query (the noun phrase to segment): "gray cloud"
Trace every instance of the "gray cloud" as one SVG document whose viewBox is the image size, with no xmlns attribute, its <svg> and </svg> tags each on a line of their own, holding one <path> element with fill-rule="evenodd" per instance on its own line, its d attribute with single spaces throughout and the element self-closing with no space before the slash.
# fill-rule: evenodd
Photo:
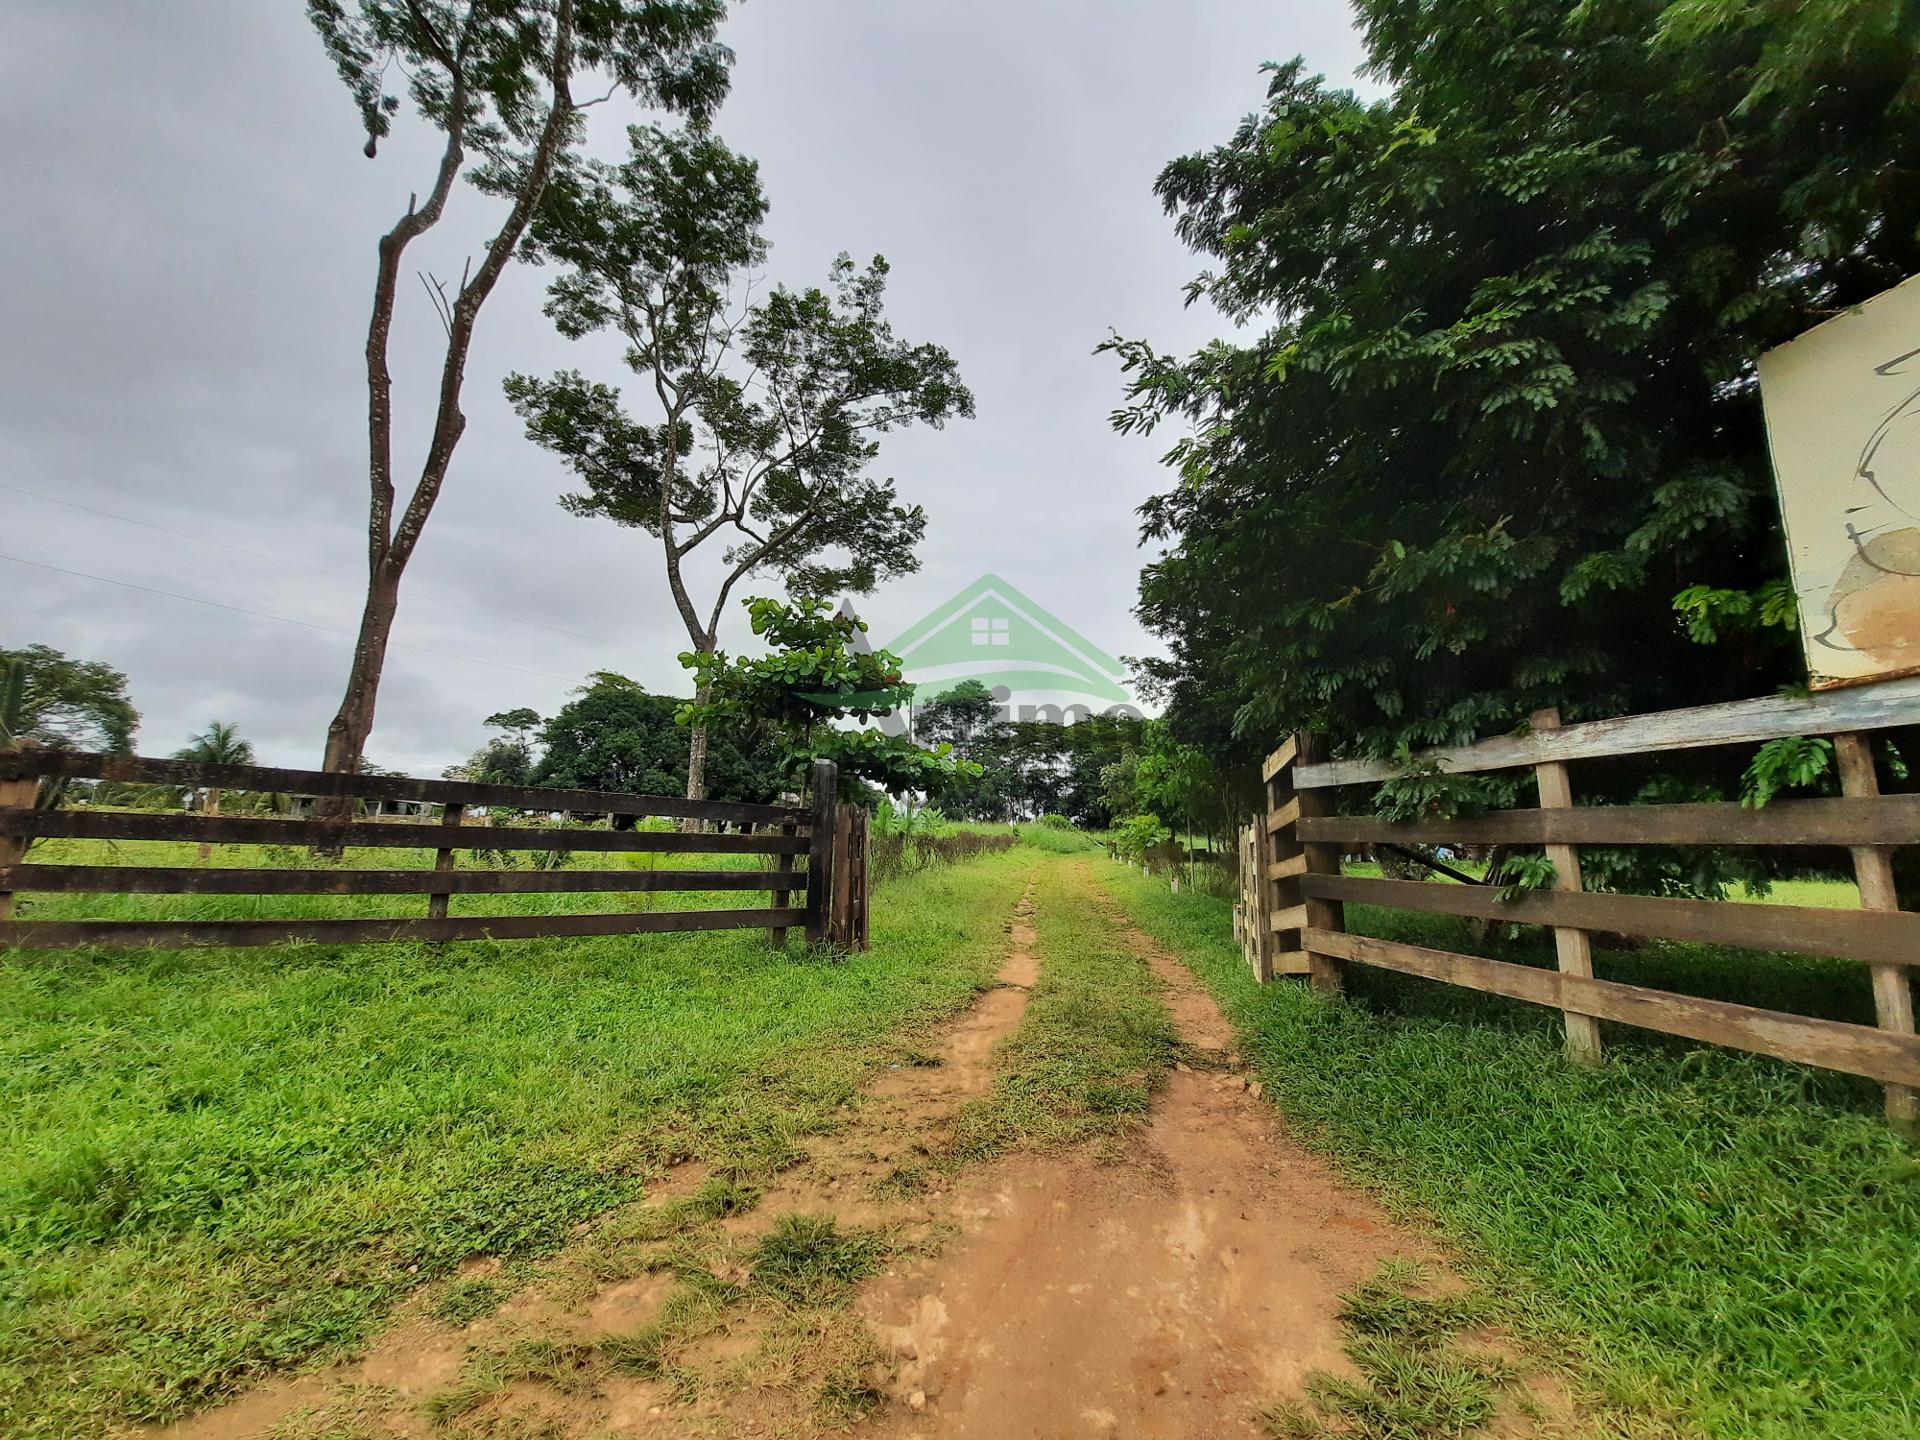
<svg viewBox="0 0 1920 1440">
<path fill-rule="evenodd" d="M 0 483 L 145 521 L 190 540 L 0 489 L 0 554 L 236 608 L 227 609 L 0 561 L 5 644 L 36 640 L 124 667 L 145 717 L 138 748 L 163 753 L 213 717 L 236 720 L 270 762 L 312 763 L 344 673 L 364 551 L 363 337 L 375 239 L 432 173 L 432 137 L 406 123 L 369 164 L 353 110 L 295 5 L 14 2 L 0 59 L 0 123 L 12 139 L 0 236 L 10 269 L 0 312 Z M 1089 353 L 1110 328 L 1186 347 L 1216 331 L 1215 316 L 1182 309 L 1180 287 L 1195 269 L 1151 195 L 1152 176 L 1173 155 L 1220 140 L 1263 93 L 1257 63 L 1298 53 L 1343 80 L 1360 57 L 1340 0 L 923 4 L 884 0 L 759 1 L 728 22 L 739 60 L 721 132 L 760 161 L 771 201 L 772 279 L 808 284 L 839 250 L 889 256 L 898 330 L 951 347 L 980 402 L 975 422 L 890 437 L 879 465 L 930 512 L 923 571 L 860 603 L 882 639 L 991 569 L 1113 653 L 1151 648 L 1130 615 L 1139 563 L 1133 507 L 1164 483 L 1159 443 L 1116 438 L 1105 421 L 1119 394 L 1114 365 Z M 615 378 L 610 349 L 559 341 L 539 314 L 541 274 L 514 270 L 488 305 L 469 369 L 467 437 L 408 580 L 371 753 L 381 763 L 430 774 L 474 747 L 485 713 L 521 703 L 550 711 L 589 669 L 617 668 L 658 689 L 679 689 L 682 637 L 643 536 L 565 515 L 554 502 L 565 476 L 522 438 L 497 389 L 502 373 L 574 365 Z M 395 336 L 401 452 L 418 463 L 437 328 L 423 297 L 407 293 Z M 417 248 L 419 267 L 456 275 L 496 210 L 463 190 L 442 227 Z M 616 148 L 624 115 L 595 111 L 595 147 Z"/>
</svg>

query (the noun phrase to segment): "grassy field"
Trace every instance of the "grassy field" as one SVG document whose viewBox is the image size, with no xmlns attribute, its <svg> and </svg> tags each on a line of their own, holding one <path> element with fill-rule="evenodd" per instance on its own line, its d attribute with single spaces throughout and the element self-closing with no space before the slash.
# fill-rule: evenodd
<svg viewBox="0 0 1920 1440">
<path fill-rule="evenodd" d="M 1744 1440 L 1898 1440 L 1920 1432 L 1920 1157 L 1880 1122 L 1878 1090 L 1866 1083 L 1608 1025 L 1606 1065 L 1582 1070 L 1561 1060 L 1557 1015 L 1405 977 L 1349 966 L 1349 1001 L 1328 1003 L 1294 982 L 1255 986 L 1232 939 L 1228 906 L 1096 860 L 1103 877 L 1140 926 L 1187 957 L 1225 1005 L 1293 1127 L 1407 1210 L 1433 1218 L 1508 1298 L 1509 1321 L 1578 1351 L 1601 1391 L 1677 1406 L 1676 1429 Z M 1692 946 L 1651 944 L 1634 953 L 1600 951 L 1596 968 L 1605 976 L 1852 1020 L 1871 1019 L 1871 1000 L 1860 966 Z M 1459 922 L 1349 906 L 1352 930 L 1464 950 Z M 1483 947 L 1499 958 L 1551 964 L 1551 949 L 1538 937 Z M 1775 895 L 1785 903 L 1847 902 L 1845 886 Z"/>
<path fill-rule="evenodd" d="M 992 976 L 1032 852 L 1017 851 L 910 876 L 876 893 L 869 953 L 842 960 L 768 947 L 760 931 L 522 943 L 164 952 L 10 954 L 0 959 L 0 1129 L 9 1163 L 0 1181 L 0 1435 L 27 1437 L 95 1433 L 118 1421 L 166 1418 L 232 1389 L 262 1370 L 353 1346 L 401 1295 L 478 1253 L 525 1257 L 553 1250 L 581 1219 L 639 1196 L 670 1159 L 693 1154 L 741 1176 L 768 1171 L 925 1025 L 963 1005 Z M 24 914 L 224 918 L 260 914 L 377 914 L 391 903 L 299 897 L 131 897 L 103 905 L 52 897 L 23 906 Z M 739 903 L 734 897 L 596 895 L 489 898 L 488 909 L 526 913 L 550 906 Z M 188 859 L 143 847 L 119 846 L 120 862 Z M 346 863 L 426 864 L 426 855 L 388 852 Z M 50 843 L 35 860 L 100 858 Z M 480 901 L 455 900 L 454 913 L 483 913 Z M 421 913 L 417 895 L 392 913 Z"/>
</svg>

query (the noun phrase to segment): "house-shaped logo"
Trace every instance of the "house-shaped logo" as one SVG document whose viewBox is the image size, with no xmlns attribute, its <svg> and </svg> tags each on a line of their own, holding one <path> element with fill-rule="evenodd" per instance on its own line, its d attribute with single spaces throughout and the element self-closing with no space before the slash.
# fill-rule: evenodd
<svg viewBox="0 0 1920 1440">
<path fill-rule="evenodd" d="M 969 679 L 1011 695 L 1023 692 L 1047 692 L 1084 698 L 1106 704 L 1130 704 L 1132 695 L 1125 689 L 1126 667 L 996 576 L 985 575 L 890 641 L 885 648 L 902 657 L 906 678 L 917 685 L 923 698 L 932 699 L 958 681 Z"/>
</svg>

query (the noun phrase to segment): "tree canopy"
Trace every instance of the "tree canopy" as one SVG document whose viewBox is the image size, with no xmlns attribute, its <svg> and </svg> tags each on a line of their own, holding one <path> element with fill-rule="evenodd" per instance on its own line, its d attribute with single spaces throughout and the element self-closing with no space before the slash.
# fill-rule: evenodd
<svg viewBox="0 0 1920 1440">
<path fill-rule="evenodd" d="M 76 660 L 47 645 L 31 644 L 15 649 L 0 648 L 0 746 L 29 741 L 47 745 L 122 753 L 130 752 L 140 716 L 129 699 L 127 676 L 105 662 Z"/>
<path fill-rule="evenodd" d="M 255 763 L 255 752 L 252 743 L 240 735 L 236 725 L 216 720 L 209 723 L 206 729 L 190 737 L 188 744 L 175 752 L 173 758 L 196 763 L 226 765 L 251 765 Z"/>
<path fill-rule="evenodd" d="M 541 726 L 543 753 L 533 766 L 528 784 L 656 795 L 676 795 L 684 792 L 690 735 L 676 720 L 676 711 L 687 702 L 651 693 L 640 684 L 614 672 L 595 672 L 569 702 Z M 752 725 L 723 722 L 714 727 L 709 754 L 713 798 L 763 803 L 775 799 L 781 788 L 778 756 L 768 737 Z M 490 719 L 489 724 L 519 717 L 519 711 Z"/>
<path fill-rule="evenodd" d="M 855 642 L 867 629 L 864 622 L 818 598 L 802 597 L 789 602 L 759 596 L 745 601 L 753 633 L 770 648 L 766 655 L 729 658 L 718 651 L 687 651 L 680 660 L 694 672 L 699 694 L 709 698 L 681 707 L 680 720 L 689 726 L 727 720 L 764 723 L 780 738 L 781 770 L 797 788 L 814 760 L 831 759 L 838 768 L 843 794 L 871 799 L 876 791 L 898 796 L 911 792 L 934 793 L 964 785 L 980 775 L 980 767 L 958 756 L 944 742 L 929 749 L 874 727 L 841 728 L 838 722 L 888 716 L 911 699 L 913 687 L 904 681 L 899 658 L 887 651 L 860 648 Z"/>
<path fill-rule="evenodd" d="M 842 253 L 822 286 L 752 295 L 769 250 L 761 228 L 767 208 L 755 163 L 704 129 L 634 126 L 623 163 L 584 162 L 558 176 L 523 248 L 533 258 L 563 268 L 549 289 L 547 313 L 569 339 L 609 330 L 623 338 L 643 409 L 632 414 L 619 388 L 568 370 L 545 380 L 513 374 L 504 386 L 531 439 L 560 458 L 585 487 L 562 498 L 566 509 L 643 530 L 659 541 L 670 595 L 695 651 L 712 651 L 736 584 L 756 573 L 779 577 L 793 594 L 868 593 L 883 579 L 915 570 L 925 513 L 899 501 L 894 481 L 868 474 L 883 432 L 972 414 L 973 402 L 945 348 L 898 338 L 884 312 L 887 262 L 877 256 L 862 269 Z M 689 557 L 711 543 L 722 552 L 712 592 L 696 597 L 687 569 Z M 696 725 L 688 796 L 700 795 L 703 739 Z"/>
<path fill-rule="evenodd" d="M 1743 697 L 1803 679 L 1754 376 L 1759 353 L 1920 270 L 1920 130 L 1914 29 L 1894 3 L 1800 5 L 1734 0 L 1358 0 L 1372 75 L 1393 85 L 1391 98 L 1367 102 L 1307 74 L 1299 61 L 1271 68 L 1267 100 L 1224 144 L 1167 165 L 1156 186 L 1182 238 L 1213 264 L 1190 288 L 1246 328 L 1184 359 L 1115 339 L 1130 388 L 1115 425 L 1136 433 L 1173 419 L 1190 428 L 1168 454 L 1177 481 L 1143 508 L 1145 534 L 1168 548 L 1143 574 L 1140 615 L 1171 652 L 1147 665 L 1182 736 L 1244 759 L 1303 725 L 1371 754 L 1500 731 L 1553 704 L 1569 719 Z"/>
</svg>

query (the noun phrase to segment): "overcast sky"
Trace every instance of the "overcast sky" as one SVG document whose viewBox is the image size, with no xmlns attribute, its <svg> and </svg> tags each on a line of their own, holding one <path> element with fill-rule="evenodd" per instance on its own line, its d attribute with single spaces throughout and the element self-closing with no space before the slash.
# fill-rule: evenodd
<svg viewBox="0 0 1920 1440">
<path fill-rule="evenodd" d="M 314 764 L 344 678 L 364 570 L 366 500 L 364 338 L 376 238 L 432 176 L 433 136 L 406 118 L 370 163 L 355 112 L 294 0 L 8 0 L 0 24 L 0 131 L 9 137 L 0 225 L 0 598 L 0 645 L 41 642 L 125 669 L 143 719 L 137 749 L 166 754 L 212 718 L 236 722 L 268 763 Z M 1184 350 L 1219 328 L 1211 312 L 1183 310 L 1180 287 L 1196 270 L 1150 192 L 1168 158 L 1221 141 L 1264 94 L 1259 62 L 1298 55 L 1345 84 L 1361 56 L 1342 0 L 971 0 L 750 0 L 725 29 L 739 59 L 719 132 L 763 165 L 774 281 L 814 283 L 837 251 L 886 255 L 894 268 L 889 310 L 901 335 L 948 345 L 979 402 L 975 421 L 887 437 L 878 467 L 930 514 L 921 572 L 857 603 L 882 642 L 985 571 L 996 572 L 1112 654 L 1152 649 L 1131 614 L 1141 560 L 1134 507 L 1166 481 L 1157 459 L 1168 441 L 1117 438 L 1105 419 L 1120 395 L 1115 364 L 1090 352 L 1111 329 Z M 613 669 L 679 694 L 681 632 L 649 536 L 561 512 L 562 471 L 524 440 L 498 389 L 503 373 L 577 366 L 617 383 L 615 355 L 558 340 L 540 314 L 541 274 L 515 267 L 483 311 L 464 396 L 470 426 L 406 582 L 369 757 L 389 767 L 432 775 L 479 744 L 486 713 L 524 704 L 550 714 L 591 669 Z M 408 276 L 395 343 L 400 477 L 417 472 L 439 334 L 417 282 Z M 455 276 L 498 209 L 463 187 L 439 230 L 409 251 L 409 265 Z M 594 150 L 617 151 L 629 112 L 593 110 Z"/>
</svg>

